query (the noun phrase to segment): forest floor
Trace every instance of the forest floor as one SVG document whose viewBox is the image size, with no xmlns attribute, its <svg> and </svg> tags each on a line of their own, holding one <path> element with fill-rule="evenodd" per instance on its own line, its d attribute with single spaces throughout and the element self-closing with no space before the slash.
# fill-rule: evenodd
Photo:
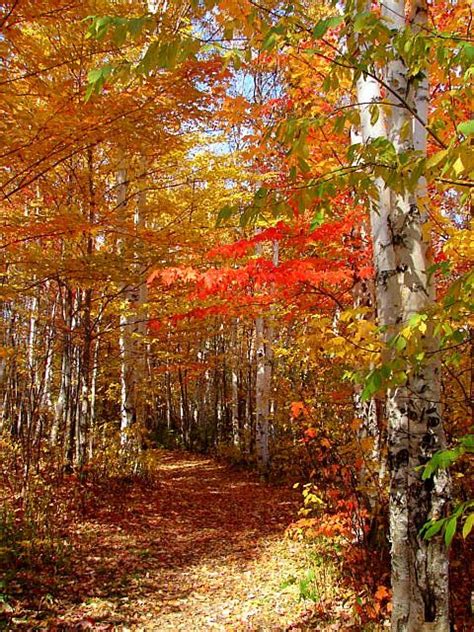
<svg viewBox="0 0 474 632">
<path fill-rule="evenodd" d="M 8 598 L 4 599 L 4 630 L 76 630 L 237 631 L 276 631 L 308 629 L 311 601 L 301 598 L 301 580 L 308 568 L 308 545 L 285 536 L 288 525 L 296 519 L 301 496 L 292 489 L 262 484 L 250 473 L 217 463 L 207 458 L 175 452 L 165 452 L 160 457 L 157 474 L 149 481 L 111 484 L 84 492 L 82 512 L 67 520 L 67 542 L 61 563 L 54 574 L 41 564 L 19 569 L 8 581 Z M 322 590 L 330 593 L 332 577 L 325 567 Z M 314 629 L 352 629 L 322 623 Z"/>
<path fill-rule="evenodd" d="M 322 631 L 378 632 L 389 628 L 390 594 L 388 587 L 388 563 L 374 550 L 365 550 L 340 537 L 300 539 L 302 521 L 295 526 L 302 500 L 301 493 L 287 486 L 265 485 L 253 473 L 193 454 L 153 450 L 152 466 L 147 477 L 109 478 L 95 470 L 80 481 L 75 475 L 47 478 L 50 467 L 30 479 L 28 512 L 22 499 L 25 494 L 13 486 L 15 467 L 7 462 L 0 478 L 0 594 L 0 630 L 100 631 L 215 632 L 273 632 Z M 457 631 L 472 630 L 468 553 L 467 548 L 456 550 L 452 564 L 453 608 Z M 324 524 L 325 513 L 316 520 Z"/>
</svg>

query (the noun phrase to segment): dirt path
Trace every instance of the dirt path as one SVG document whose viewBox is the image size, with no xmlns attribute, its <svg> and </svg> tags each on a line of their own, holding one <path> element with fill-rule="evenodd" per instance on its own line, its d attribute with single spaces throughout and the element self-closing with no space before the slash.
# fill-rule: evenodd
<svg viewBox="0 0 474 632">
<path fill-rule="evenodd" d="M 304 604 L 298 602 L 295 594 L 282 588 L 282 582 L 299 572 L 304 564 L 302 546 L 284 538 L 284 530 L 295 517 L 299 499 L 291 490 L 262 485 L 252 476 L 189 454 L 165 453 L 162 458 L 156 483 L 145 485 L 130 484 L 117 490 L 109 489 L 88 509 L 87 516 L 75 525 L 74 546 L 67 572 L 56 578 L 50 591 L 43 587 L 41 602 L 16 619 L 18 629 L 77 630 L 123 630 L 190 631 L 286 630 L 304 611 Z"/>
</svg>

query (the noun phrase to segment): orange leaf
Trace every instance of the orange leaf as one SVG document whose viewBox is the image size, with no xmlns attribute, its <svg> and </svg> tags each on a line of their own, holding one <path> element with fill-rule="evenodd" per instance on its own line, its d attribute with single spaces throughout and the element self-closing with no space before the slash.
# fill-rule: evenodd
<svg viewBox="0 0 474 632">
<path fill-rule="evenodd" d="M 389 590 L 386 586 L 382 585 L 379 585 L 377 589 L 374 596 L 377 601 L 381 601 L 385 599 L 389 599 L 391 595 L 390 591 Z"/>
<path fill-rule="evenodd" d="M 296 402 L 292 402 L 290 406 L 291 416 L 293 419 L 297 419 L 300 415 L 305 414 L 306 414 L 306 409 L 304 403 L 300 401 Z"/>
</svg>

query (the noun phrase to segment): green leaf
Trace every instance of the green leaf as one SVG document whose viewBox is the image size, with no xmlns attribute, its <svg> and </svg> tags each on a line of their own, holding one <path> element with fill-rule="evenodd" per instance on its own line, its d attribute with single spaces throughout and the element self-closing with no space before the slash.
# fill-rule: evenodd
<svg viewBox="0 0 474 632">
<path fill-rule="evenodd" d="M 240 216 L 239 221 L 239 225 L 243 227 L 250 225 L 255 223 L 260 215 L 260 211 L 258 206 L 254 203 L 253 205 L 250 205 L 246 208 L 244 210 Z"/>
<path fill-rule="evenodd" d="M 460 442 L 467 452 L 474 452 L 474 434 L 469 434 L 461 438 Z"/>
<path fill-rule="evenodd" d="M 463 538 L 466 539 L 470 533 L 474 526 L 474 513 L 470 513 L 467 517 L 463 526 L 462 533 Z"/>
<path fill-rule="evenodd" d="M 468 136 L 474 135 L 474 119 L 470 119 L 472 120 L 462 122 L 458 125 L 457 126 L 457 131 L 467 137 Z"/>
<path fill-rule="evenodd" d="M 379 108 L 377 104 L 373 104 L 375 105 L 371 105 L 369 109 L 370 113 L 370 124 L 373 125 L 378 121 L 379 117 Z"/>
<path fill-rule="evenodd" d="M 145 15 L 139 18 L 133 18 L 128 21 L 128 31 L 132 39 L 136 39 L 140 34 L 143 28 L 148 24 L 152 24 L 152 21 L 149 16 Z"/>
<path fill-rule="evenodd" d="M 113 36 L 113 40 L 116 45 L 120 47 L 121 46 L 125 43 L 127 36 L 127 30 L 126 25 L 120 25 L 116 26 L 115 31 Z"/>
<path fill-rule="evenodd" d="M 415 313 L 409 317 L 408 322 L 409 326 L 412 328 L 417 328 L 422 322 L 427 320 L 427 314 Z"/>
<path fill-rule="evenodd" d="M 268 190 L 264 187 L 260 187 L 256 192 L 254 196 L 254 205 L 259 207 L 260 206 L 261 206 L 266 199 L 268 194 Z"/>
<path fill-rule="evenodd" d="M 395 338 L 393 345 L 396 350 L 399 351 L 403 351 L 407 346 L 407 341 L 403 336 L 399 335 L 398 334 Z"/>
<path fill-rule="evenodd" d="M 444 536 L 445 542 L 447 547 L 449 547 L 453 539 L 456 532 L 457 524 L 457 517 L 453 516 L 446 523 Z"/>
<path fill-rule="evenodd" d="M 465 41 L 464 42 L 460 42 L 460 48 L 462 51 L 465 58 L 468 63 L 472 63 L 474 60 L 474 45 L 469 42 Z"/>
<path fill-rule="evenodd" d="M 344 130 L 345 125 L 346 121 L 346 116 L 345 115 L 336 117 L 334 124 L 334 132 L 337 134 L 341 134 Z"/>
<path fill-rule="evenodd" d="M 229 41 L 233 39 L 234 33 L 234 28 L 232 24 L 226 24 L 224 27 L 224 34 L 223 32 L 224 39 Z"/>
<path fill-rule="evenodd" d="M 427 273 L 430 277 L 437 272 L 438 272 L 444 276 L 447 276 L 451 271 L 452 263 L 449 261 L 442 261 L 437 263 L 436 263 L 431 266 L 427 269 Z"/>
<path fill-rule="evenodd" d="M 311 232 L 323 224 L 325 219 L 325 215 L 324 210 L 321 209 L 315 214 L 313 218 L 310 226 L 310 230 Z"/>
<path fill-rule="evenodd" d="M 158 41 L 153 41 L 150 45 L 146 51 L 145 54 L 140 62 L 137 67 L 137 71 L 146 75 L 148 75 L 152 69 L 156 66 L 156 61 L 159 54 L 160 48 Z"/>
<path fill-rule="evenodd" d="M 108 64 L 99 69 L 94 69 L 88 72 L 88 85 L 86 89 L 85 98 L 86 103 L 93 94 L 98 94 L 103 87 L 107 79 L 112 73 L 114 70 L 114 66 Z"/>
<path fill-rule="evenodd" d="M 95 85 L 91 83 L 89 84 L 88 84 L 86 89 L 84 98 L 85 102 L 88 102 L 92 95 L 95 91 Z"/>
<path fill-rule="evenodd" d="M 261 48 L 264 50 L 270 51 L 274 49 L 276 46 L 278 42 L 278 35 L 271 29 L 265 36 L 263 40 Z"/>
<path fill-rule="evenodd" d="M 434 457 L 432 457 L 428 463 L 425 466 L 424 470 L 422 474 L 422 480 L 426 480 L 430 478 L 433 475 L 437 468 L 437 465 L 434 459 Z"/>
<path fill-rule="evenodd" d="M 102 16 L 94 18 L 94 19 L 90 27 L 91 36 L 100 41 L 104 38 L 107 33 L 110 26 L 113 18 L 109 16 Z"/>
<path fill-rule="evenodd" d="M 290 577 L 282 582 L 280 586 L 280 590 L 284 590 L 289 587 L 294 585 L 297 581 L 297 578 L 293 576 L 290 576 Z"/>
<path fill-rule="evenodd" d="M 353 26 L 353 31 L 356 33 L 363 31 L 367 25 L 371 23 L 373 18 L 374 17 L 372 13 L 368 11 L 364 11 L 357 14 L 354 19 Z"/>
<path fill-rule="evenodd" d="M 88 72 L 88 82 L 94 84 L 92 83 L 96 83 L 99 80 L 102 75 L 102 69 L 95 69 Z"/>
<path fill-rule="evenodd" d="M 326 93 L 330 92 L 331 86 L 331 76 L 329 73 L 325 78 L 322 84 L 322 89 L 324 93 Z"/>
<path fill-rule="evenodd" d="M 298 157 L 298 164 L 300 168 L 300 170 L 304 173 L 308 173 L 310 170 L 311 169 L 309 165 L 302 157 Z"/>
<path fill-rule="evenodd" d="M 422 480 L 425 480 L 429 478 L 439 469 L 445 469 L 451 466 L 454 461 L 464 453 L 464 447 L 458 447 L 458 448 L 447 450 L 442 450 L 435 453 L 426 465 L 422 475 Z"/>
<path fill-rule="evenodd" d="M 422 534 L 424 531 L 423 537 L 428 540 L 435 535 L 440 532 L 445 522 L 445 519 L 441 519 L 436 521 L 429 521 L 422 527 L 421 532 Z"/>
<path fill-rule="evenodd" d="M 365 381 L 364 387 L 362 391 L 361 396 L 362 401 L 366 401 L 372 397 L 381 387 L 383 382 L 383 377 L 381 369 L 373 369 L 368 375 Z"/>
<path fill-rule="evenodd" d="M 326 18 L 319 21 L 316 25 L 313 30 L 313 37 L 316 39 L 321 39 L 329 29 L 333 28 L 337 26 L 343 22 L 343 16 L 334 16 L 332 17 Z"/>
<path fill-rule="evenodd" d="M 216 227 L 219 227 L 234 214 L 236 208 L 229 205 L 225 205 L 219 212 L 216 221 Z"/>
</svg>

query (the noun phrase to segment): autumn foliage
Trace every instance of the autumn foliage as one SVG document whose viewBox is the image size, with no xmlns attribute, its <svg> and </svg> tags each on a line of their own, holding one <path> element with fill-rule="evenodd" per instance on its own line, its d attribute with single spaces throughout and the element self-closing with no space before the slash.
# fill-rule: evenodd
<svg viewBox="0 0 474 632">
<path fill-rule="evenodd" d="M 231 604 L 232 589 L 245 601 L 252 590 L 234 568 L 222 593 L 211 573 L 208 547 L 217 549 L 224 574 L 240 556 L 262 584 L 282 596 L 281 629 L 374 629 L 387 623 L 392 613 L 389 546 L 390 424 L 386 393 L 403 386 L 435 356 L 447 452 L 432 451 L 426 434 L 426 488 L 437 471 L 451 471 L 452 502 L 446 515 L 432 517 L 424 533 L 450 545 L 451 617 L 457 631 L 469 629 L 472 572 L 469 547 L 474 516 L 469 465 L 472 458 L 472 243 L 472 10 L 466 1 L 440 2 L 430 7 L 427 27 L 416 30 L 416 2 L 406 3 L 406 31 L 396 34 L 385 24 L 375 3 L 294 3 L 212 0 L 204 2 L 10 1 L 0 5 L 1 270 L 0 381 L 0 549 L 3 553 L 0 608 L 8 629 L 62 629 L 114 629 L 113 625 L 176 625 L 181 606 L 196 626 L 229 625 L 225 629 L 266 629 L 279 624 L 275 614 Z M 392 328 L 380 325 L 378 252 L 373 230 L 375 197 L 382 190 L 400 198 L 413 193 L 426 219 L 421 236 L 429 245 L 427 274 L 437 299 Z M 385 138 L 362 140 L 363 112 L 357 100 L 356 82 L 379 74 L 402 51 L 409 84 L 417 86 L 430 65 L 426 150 L 399 151 Z M 87 599 L 106 600 L 98 581 L 126 600 L 137 589 L 152 610 L 149 592 L 180 581 L 182 568 L 190 606 L 174 588 L 148 622 L 113 602 L 101 619 Z M 384 82 L 379 101 L 367 104 L 371 126 L 392 115 L 390 85 Z M 226 599 L 223 619 L 202 611 L 192 586 L 198 579 L 211 596 L 209 611 Z M 223 502 L 213 507 L 213 475 L 220 494 L 247 508 L 250 516 L 239 516 Z M 128 573 L 121 573 L 111 562 L 116 545 Z M 401 105 L 419 123 L 420 116 L 408 97 Z M 258 541 L 273 551 L 259 564 Z M 167 550 L 156 545 L 172 532 L 176 538 Z M 86 535 L 105 524 L 104 539 Z M 437 347 L 426 351 L 425 340 L 432 337 Z M 157 542 L 145 542 L 148 526 Z"/>
</svg>

